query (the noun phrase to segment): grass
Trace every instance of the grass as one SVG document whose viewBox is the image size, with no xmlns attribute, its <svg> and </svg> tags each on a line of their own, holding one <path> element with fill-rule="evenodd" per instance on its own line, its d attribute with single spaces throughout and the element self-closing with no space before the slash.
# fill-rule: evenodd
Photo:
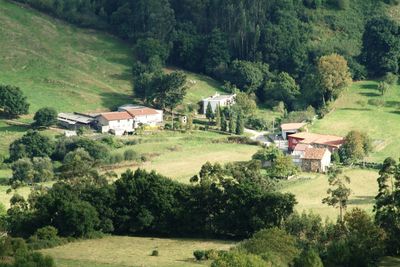
<svg viewBox="0 0 400 267">
<path fill-rule="evenodd" d="M 382 267 L 396 267 L 400 266 L 400 258 L 396 257 L 385 257 L 381 262 L 379 266 Z"/>
<path fill-rule="evenodd" d="M 129 167 L 134 169 L 139 167 L 149 170 L 155 170 L 159 173 L 178 181 L 187 183 L 191 177 L 199 172 L 202 165 L 208 161 L 213 163 L 216 162 L 224 163 L 236 161 L 245 161 L 250 160 L 252 155 L 260 148 L 256 146 L 222 143 L 215 143 L 215 141 L 224 139 L 227 137 L 216 133 L 199 131 L 194 131 L 191 133 L 169 132 L 160 132 L 154 135 L 134 137 L 141 140 L 140 144 L 132 146 L 127 146 L 116 151 L 121 153 L 127 149 L 133 149 L 140 154 L 153 155 L 150 162 L 141 163 L 138 167 L 136 163 L 124 168 L 117 169 L 118 174 L 124 171 Z"/>
<path fill-rule="evenodd" d="M 38 12 L 4 0 L 0 0 L 0 49 L 0 68 L 1 72 L 0 83 L 11 84 L 21 87 L 31 104 L 31 113 L 44 106 L 51 106 L 60 111 L 88 111 L 109 109 L 121 104 L 128 102 L 131 92 L 130 71 L 130 50 L 128 45 L 111 36 L 91 30 L 77 28 Z"/>
<path fill-rule="evenodd" d="M 392 86 L 390 90 L 382 97 L 377 90 L 377 82 L 373 81 L 356 82 L 334 103 L 334 111 L 317 122 L 309 129 L 314 132 L 330 134 L 345 135 L 351 130 L 357 130 L 365 132 L 373 139 L 374 150 L 367 160 L 380 162 L 390 156 L 396 159 L 400 157 L 400 144 L 398 140 L 400 137 L 400 124 L 398 123 L 400 118 L 400 85 Z M 370 105 L 369 101 L 375 101 L 383 100 L 385 105 L 381 106 Z"/>
<path fill-rule="evenodd" d="M 53 256 L 60 267 L 73 266 L 107 267 L 138 266 L 146 266 L 150 267 L 154 266 L 173 267 L 207 266 L 208 262 L 199 263 L 194 261 L 193 251 L 198 249 L 203 250 L 211 249 L 222 250 L 228 250 L 235 243 L 226 241 L 206 240 L 179 239 L 131 237 L 123 237 L 112 236 L 99 239 L 81 241 L 50 249 L 42 250 L 44 254 Z M 150 256 L 151 252 L 156 249 L 159 251 L 159 256 Z"/>
<path fill-rule="evenodd" d="M 296 180 L 282 182 L 282 192 L 289 192 L 295 194 L 298 203 L 295 208 L 299 212 L 311 210 L 313 213 L 318 214 L 323 218 L 327 217 L 335 221 L 339 213 L 337 209 L 326 205 L 321 202 L 323 198 L 327 196 L 326 192 L 329 187 L 327 175 L 317 174 L 301 174 L 304 178 Z M 371 170 L 351 169 L 345 170 L 345 174 L 351 178 L 351 182 L 350 187 L 352 191 L 348 204 L 348 209 L 356 207 L 362 208 L 368 212 L 372 213 L 374 198 L 377 195 L 378 189 L 376 178 L 380 175 L 375 171 Z"/>
</svg>

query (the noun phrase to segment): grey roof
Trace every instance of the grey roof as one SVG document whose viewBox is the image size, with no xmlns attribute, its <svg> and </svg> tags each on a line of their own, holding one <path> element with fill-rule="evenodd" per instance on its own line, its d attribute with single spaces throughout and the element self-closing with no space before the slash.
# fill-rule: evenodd
<svg viewBox="0 0 400 267">
<path fill-rule="evenodd" d="M 230 95 L 217 95 L 213 96 L 203 99 L 203 101 L 218 101 L 222 100 L 229 99 L 235 96 L 234 94 Z"/>
<path fill-rule="evenodd" d="M 89 124 L 95 120 L 91 117 L 80 114 L 72 113 L 59 113 L 58 116 L 58 120 L 72 124 L 79 122 L 80 123 L 85 124 Z"/>
</svg>

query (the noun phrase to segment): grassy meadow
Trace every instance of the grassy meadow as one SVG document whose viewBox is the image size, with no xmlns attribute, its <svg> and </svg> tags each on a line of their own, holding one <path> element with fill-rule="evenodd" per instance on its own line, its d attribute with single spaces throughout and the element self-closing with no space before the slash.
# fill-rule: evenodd
<svg viewBox="0 0 400 267">
<path fill-rule="evenodd" d="M 115 153 L 121 153 L 128 149 L 132 149 L 140 154 L 148 156 L 150 160 L 141 164 L 133 163 L 130 165 L 119 168 L 115 170 L 119 174 L 129 168 L 134 169 L 139 167 L 149 170 L 155 170 L 159 173 L 178 181 L 187 183 L 191 177 L 199 172 L 202 165 L 208 161 L 213 163 L 216 162 L 224 163 L 238 161 L 245 161 L 250 160 L 252 155 L 260 148 L 255 146 L 226 143 L 222 142 L 227 137 L 213 132 L 212 132 L 194 131 L 191 133 L 169 132 L 158 132 L 154 134 L 139 136 L 131 138 L 140 142 L 136 145 L 124 147 L 115 151 Z"/>
<path fill-rule="evenodd" d="M 42 250 L 44 254 L 53 256 L 56 260 L 57 266 L 62 267 L 72 266 L 77 267 L 117 267 L 130 266 L 134 267 L 139 266 L 153 267 L 160 266 L 166 267 L 207 266 L 210 262 L 205 262 L 199 263 L 194 260 L 193 253 L 194 250 L 206 250 L 210 249 L 221 250 L 227 250 L 235 244 L 228 241 L 204 240 L 179 239 L 132 237 L 123 237 L 111 236 L 100 239 L 81 241 L 50 249 Z M 151 256 L 152 250 L 158 250 L 160 256 Z"/>
<path fill-rule="evenodd" d="M 398 159 L 400 156 L 400 144 L 398 140 L 400 137 L 400 85 L 393 86 L 383 97 L 377 89 L 377 82 L 373 81 L 355 82 L 334 104 L 334 110 L 322 119 L 315 122 L 310 128 L 311 131 L 319 133 L 345 135 L 351 130 L 357 130 L 367 132 L 369 136 L 373 139 L 374 150 L 366 160 L 381 162 L 388 156 Z"/>
<path fill-rule="evenodd" d="M 296 180 L 284 181 L 280 184 L 282 187 L 281 191 L 293 193 L 296 197 L 298 203 L 296 206 L 296 210 L 301 213 L 303 211 L 312 211 L 313 213 L 321 215 L 322 218 L 328 217 L 332 220 L 335 220 L 339 214 L 339 210 L 321 203 L 322 199 L 327 196 L 326 192 L 329 188 L 328 177 L 322 174 L 310 174 L 306 173 L 299 176 L 302 178 Z M 348 209 L 358 207 L 372 213 L 374 202 L 374 198 L 377 194 L 378 190 L 377 182 L 378 174 L 375 170 L 346 169 L 344 174 L 350 177 L 351 181 L 349 186 L 352 190 L 348 204 Z"/>
</svg>

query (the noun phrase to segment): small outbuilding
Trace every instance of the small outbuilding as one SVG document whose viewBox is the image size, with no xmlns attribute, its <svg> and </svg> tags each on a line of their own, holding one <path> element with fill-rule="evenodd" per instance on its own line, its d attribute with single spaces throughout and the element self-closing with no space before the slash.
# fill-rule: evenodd
<svg viewBox="0 0 400 267">
<path fill-rule="evenodd" d="M 90 116 L 84 114 L 76 113 L 59 113 L 57 118 L 58 124 L 64 128 L 74 131 L 78 129 L 83 127 L 90 128 L 94 123 L 94 118 Z"/>
<path fill-rule="evenodd" d="M 286 124 L 281 124 L 281 134 L 283 139 L 286 140 L 288 135 L 297 133 L 301 131 L 301 129 L 307 125 L 306 123 L 284 123 Z"/>
<path fill-rule="evenodd" d="M 308 172 L 318 172 L 323 173 L 327 172 L 329 167 L 331 164 L 331 152 L 326 148 L 308 148 L 304 150 L 304 155 L 302 159 L 302 170 Z"/>
</svg>

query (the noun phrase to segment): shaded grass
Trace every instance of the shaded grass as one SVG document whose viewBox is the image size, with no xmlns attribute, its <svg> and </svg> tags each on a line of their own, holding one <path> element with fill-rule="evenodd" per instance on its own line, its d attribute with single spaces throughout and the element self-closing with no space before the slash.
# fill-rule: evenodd
<svg viewBox="0 0 400 267">
<path fill-rule="evenodd" d="M 322 120 L 318 120 L 314 125 L 310 127 L 311 131 L 319 133 L 345 135 L 352 130 L 357 130 L 365 132 L 373 139 L 374 150 L 366 160 L 379 162 L 390 156 L 396 159 L 400 157 L 400 144 L 398 140 L 400 137 L 400 85 L 392 86 L 390 90 L 384 96 L 380 96 L 377 87 L 377 83 L 374 81 L 356 82 L 338 99 L 334 105 L 334 111 L 327 115 Z M 384 101 L 384 106 L 379 106 L 371 105 L 368 100 L 380 99 Z"/>
<path fill-rule="evenodd" d="M 43 253 L 54 257 L 60 264 L 59 266 L 89 266 L 98 267 L 108 266 L 112 267 L 127 266 L 161 266 L 166 267 L 201 266 L 208 265 L 209 261 L 200 263 L 194 261 L 193 251 L 198 249 L 203 250 L 211 249 L 222 250 L 228 250 L 235 243 L 227 241 L 205 240 L 154 238 L 132 237 L 123 237 L 111 236 L 100 239 L 76 242 L 50 249 L 42 250 Z M 159 252 L 159 256 L 150 256 L 151 252 L 156 248 Z"/>
<path fill-rule="evenodd" d="M 322 216 L 322 218 L 328 217 L 334 221 L 338 215 L 338 209 L 322 204 L 322 199 L 326 197 L 329 186 L 327 176 L 320 174 L 302 174 L 302 179 L 290 181 L 283 181 L 281 184 L 282 187 L 281 192 L 289 192 L 295 194 L 298 203 L 296 206 L 296 211 L 301 212 L 304 210 L 308 211 L 310 210 Z M 372 214 L 373 206 L 375 202 L 374 198 L 377 194 L 378 190 L 377 182 L 376 180 L 379 176 L 377 172 L 373 170 L 347 169 L 344 173 L 349 176 L 351 180 L 350 187 L 352 191 L 348 204 L 348 209 L 358 207 L 363 209 Z"/>
<path fill-rule="evenodd" d="M 382 267 L 396 267 L 400 266 L 400 258 L 396 257 L 385 257 L 381 262 L 379 266 Z"/>
</svg>

